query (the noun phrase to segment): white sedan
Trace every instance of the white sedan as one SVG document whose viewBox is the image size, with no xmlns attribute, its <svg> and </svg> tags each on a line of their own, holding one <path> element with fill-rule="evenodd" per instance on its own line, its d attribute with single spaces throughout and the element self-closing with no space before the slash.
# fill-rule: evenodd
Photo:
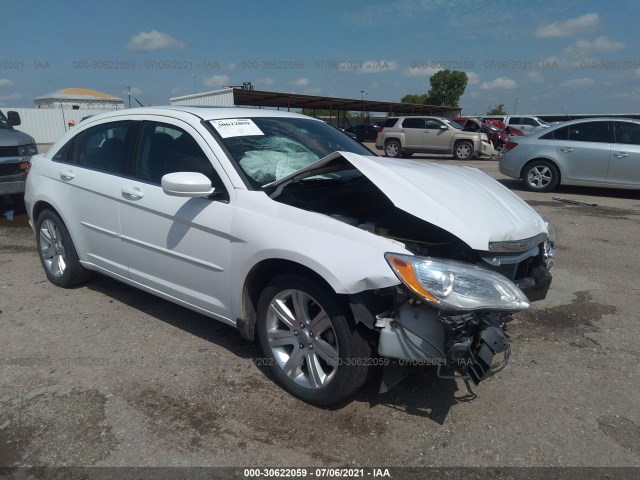
<svg viewBox="0 0 640 480">
<path fill-rule="evenodd" d="M 529 308 L 531 301 L 544 298 L 551 282 L 549 271 L 554 250 L 547 223 L 523 201 L 477 169 L 377 157 L 351 138 L 321 121 L 301 115 L 262 109 L 165 107 L 122 110 L 91 117 L 57 141 L 46 154 L 34 156 L 27 180 L 25 202 L 47 279 L 63 288 L 87 281 L 92 271 L 104 274 L 233 326 L 247 339 L 257 339 L 277 381 L 291 393 L 312 404 L 331 404 L 349 397 L 363 385 L 371 366 L 405 362 L 436 366 L 445 374 L 454 372 L 476 383 L 495 372 L 511 351 L 503 329 L 512 312 Z M 383 376 L 389 388 L 395 378 Z"/>
</svg>

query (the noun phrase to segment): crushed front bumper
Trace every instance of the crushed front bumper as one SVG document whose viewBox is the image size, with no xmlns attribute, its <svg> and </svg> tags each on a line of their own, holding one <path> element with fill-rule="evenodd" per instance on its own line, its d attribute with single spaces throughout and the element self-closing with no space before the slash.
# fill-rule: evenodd
<svg viewBox="0 0 640 480">
<path fill-rule="evenodd" d="M 472 312 L 454 315 L 445 315 L 419 302 L 406 300 L 390 317 L 377 317 L 376 325 L 380 330 L 378 354 L 384 357 L 397 359 L 400 365 L 436 366 L 440 369 L 451 370 L 463 378 L 477 384 L 505 366 L 510 353 L 510 343 L 505 331 L 505 324 L 511 317 L 507 314 L 500 314 L 493 312 Z M 503 354 L 498 362 L 498 354 Z"/>
</svg>

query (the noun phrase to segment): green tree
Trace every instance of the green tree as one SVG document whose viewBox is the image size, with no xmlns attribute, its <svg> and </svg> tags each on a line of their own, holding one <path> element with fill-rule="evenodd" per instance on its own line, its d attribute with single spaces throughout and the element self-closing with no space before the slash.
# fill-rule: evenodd
<svg viewBox="0 0 640 480">
<path fill-rule="evenodd" d="M 401 102 L 404 103 L 421 104 L 425 104 L 428 97 L 428 95 L 427 94 L 421 95 L 412 94 L 408 94 L 403 97 L 402 96 Z"/>
<path fill-rule="evenodd" d="M 416 94 L 408 94 L 401 98 L 401 102 L 445 106 L 450 106 L 457 107 L 459 103 L 459 99 L 464 93 L 468 82 L 468 78 L 466 72 L 445 69 L 438 72 L 431 76 L 430 81 L 430 88 L 427 94 L 420 95 Z"/>
<path fill-rule="evenodd" d="M 468 78 L 466 73 L 462 71 L 453 71 L 446 69 L 438 72 L 431 76 L 430 81 L 430 89 L 427 95 L 428 97 L 426 103 L 431 105 L 450 106 L 457 107 L 459 103 L 460 98 L 464 93 L 468 82 Z"/>
<path fill-rule="evenodd" d="M 487 115 L 506 115 L 507 113 L 504 107 L 504 104 L 497 104 L 492 107 L 488 112 L 487 110 Z"/>
</svg>

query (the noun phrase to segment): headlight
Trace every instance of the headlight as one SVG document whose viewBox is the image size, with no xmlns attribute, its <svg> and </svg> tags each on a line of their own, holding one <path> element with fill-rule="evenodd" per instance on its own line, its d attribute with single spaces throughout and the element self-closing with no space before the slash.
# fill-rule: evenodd
<svg viewBox="0 0 640 480">
<path fill-rule="evenodd" d="M 486 142 L 488 142 L 488 135 L 486 133 L 482 133 L 481 135 L 481 139 Z"/>
<path fill-rule="evenodd" d="M 18 155 L 22 157 L 31 156 L 35 155 L 39 152 L 37 152 L 37 148 L 35 144 L 28 144 L 30 145 L 20 146 L 18 149 Z"/>
<path fill-rule="evenodd" d="M 530 305 L 524 293 L 512 282 L 503 276 L 486 269 L 474 265 L 453 261 L 388 253 L 384 257 L 403 284 L 427 302 L 441 309 L 460 310 L 500 310 L 511 311 L 528 309 Z"/>
</svg>

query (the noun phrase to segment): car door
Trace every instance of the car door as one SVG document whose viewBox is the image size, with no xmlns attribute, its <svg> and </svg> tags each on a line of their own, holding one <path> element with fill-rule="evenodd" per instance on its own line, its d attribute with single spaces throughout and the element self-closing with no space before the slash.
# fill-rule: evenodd
<svg viewBox="0 0 640 480">
<path fill-rule="evenodd" d="M 425 146 L 428 146 L 429 150 L 436 152 L 446 152 L 450 151 L 452 142 L 452 137 L 455 130 L 451 129 L 442 122 L 436 119 L 431 119 L 427 118 L 425 121 L 425 129 L 426 135 L 423 137 Z"/>
<path fill-rule="evenodd" d="M 611 156 L 607 178 L 607 182 L 623 185 L 633 185 L 640 186 L 640 124 L 632 122 L 613 121 L 614 133 L 614 140 L 611 146 Z"/>
<path fill-rule="evenodd" d="M 594 121 L 577 123 L 560 128 L 554 131 L 554 144 L 558 162 L 561 167 L 564 181 L 595 182 L 601 183 L 606 182 L 607 174 L 609 168 L 610 154 L 611 149 L 609 131 L 610 121 Z"/>
<path fill-rule="evenodd" d="M 127 277 L 127 265 L 121 240 L 117 191 L 122 176 L 128 175 L 131 165 L 131 148 L 135 140 L 135 124 L 131 121 L 112 121 L 89 128 L 78 134 L 59 151 L 53 158 L 56 167 L 54 171 L 57 179 L 55 196 L 57 201 L 64 206 L 65 222 L 75 244 L 81 260 L 123 277 Z"/>
<path fill-rule="evenodd" d="M 405 148 L 411 150 L 421 150 L 423 147 L 423 137 L 425 133 L 425 119 L 420 117 L 408 117 L 403 120 L 401 127 L 405 137 Z"/>
<path fill-rule="evenodd" d="M 168 120 L 163 117 L 162 122 L 147 118 L 142 123 L 132 178 L 124 179 L 120 184 L 120 218 L 124 248 L 127 255 L 130 278 L 152 290 L 215 314 L 222 319 L 230 320 L 230 260 L 232 207 L 229 203 L 230 184 L 226 185 L 211 160 L 219 167 L 215 156 L 201 135 L 187 123 L 177 120 Z M 210 198 L 196 198 L 168 196 L 161 188 L 162 175 L 178 171 L 200 172 L 209 177 L 216 190 Z"/>
</svg>

